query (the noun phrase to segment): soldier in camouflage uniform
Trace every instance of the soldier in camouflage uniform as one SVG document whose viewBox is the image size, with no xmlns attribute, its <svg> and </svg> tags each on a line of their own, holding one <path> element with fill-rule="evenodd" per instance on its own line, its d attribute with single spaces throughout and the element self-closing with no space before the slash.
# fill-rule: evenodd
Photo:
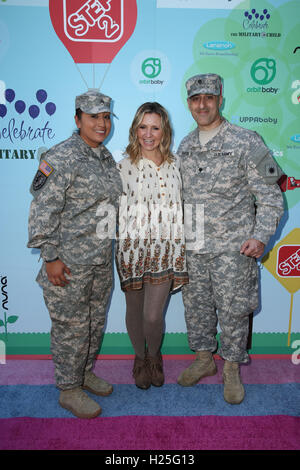
<svg viewBox="0 0 300 470">
<path fill-rule="evenodd" d="M 258 277 L 256 259 L 261 256 L 270 237 L 275 231 L 283 211 L 282 194 L 276 182 L 282 173 L 261 138 L 254 132 L 231 124 L 220 115 L 222 100 L 222 79 L 214 73 L 191 77 L 186 83 L 189 110 L 199 126 L 183 139 L 177 152 L 181 159 L 184 206 L 193 205 L 194 213 L 201 207 L 203 211 L 203 244 L 199 243 L 199 233 L 197 233 L 198 242 L 191 243 L 191 232 L 187 234 L 187 261 L 190 282 L 182 288 L 190 349 L 197 351 L 195 361 L 178 377 L 178 383 L 184 386 L 194 385 L 203 377 L 216 374 L 217 370 L 212 354 L 217 350 L 216 335 L 218 318 L 221 332 L 220 338 L 221 346 L 219 353 L 225 360 L 223 372 L 224 388 L 224 397 L 227 402 L 234 404 L 240 403 L 244 397 L 244 389 L 239 374 L 239 363 L 246 363 L 248 359 L 246 348 L 250 314 L 258 305 Z M 186 219 L 187 225 L 192 226 L 195 221 Z"/>
<path fill-rule="evenodd" d="M 113 233 L 99 233 L 99 224 L 104 224 L 108 213 L 114 218 L 122 188 L 122 184 L 113 157 L 102 143 L 111 131 L 111 99 L 95 90 L 90 90 L 76 97 L 75 107 L 76 111 L 75 121 L 79 131 L 63 142 L 53 147 L 41 157 L 39 168 L 34 178 L 31 188 L 33 199 L 30 210 L 28 247 L 40 249 L 43 264 L 36 281 L 43 287 L 44 298 L 52 321 L 51 336 L 51 347 L 55 369 L 56 382 L 60 392 L 59 404 L 77 416 L 83 418 L 91 418 L 100 414 L 101 407 L 82 390 L 86 389 L 97 395 L 109 395 L 112 391 L 112 386 L 91 371 L 99 348 L 112 286 L 112 243 Z"/>
</svg>

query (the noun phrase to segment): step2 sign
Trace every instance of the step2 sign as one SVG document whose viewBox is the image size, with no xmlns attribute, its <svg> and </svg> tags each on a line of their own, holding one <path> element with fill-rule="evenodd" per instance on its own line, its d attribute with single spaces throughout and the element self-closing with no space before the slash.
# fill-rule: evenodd
<svg viewBox="0 0 300 470">
<path fill-rule="evenodd" d="M 281 277 L 300 277 L 300 245 L 283 245 L 278 249 L 277 256 L 277 275 Z"/>
</svg>

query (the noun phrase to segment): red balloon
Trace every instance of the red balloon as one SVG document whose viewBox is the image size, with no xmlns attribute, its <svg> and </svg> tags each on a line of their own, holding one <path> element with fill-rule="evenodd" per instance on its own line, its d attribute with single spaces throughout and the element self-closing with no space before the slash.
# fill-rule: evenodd
<svg viewBox="0 0 300 470">
<path fill-rule="evenodd" d="M 49 8 L 51 20 L 56 33 L 67 49 L 73 58 L 75 63 L 110 63 L 132 34 L 136 25 L 137 15 L 137 9 L 136 0 L 49 0 Z"/>
</svg>

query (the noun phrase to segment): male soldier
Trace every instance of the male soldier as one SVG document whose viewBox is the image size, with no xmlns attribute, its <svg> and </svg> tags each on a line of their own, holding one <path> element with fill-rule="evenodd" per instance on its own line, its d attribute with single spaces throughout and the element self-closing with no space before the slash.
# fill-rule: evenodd
<svg viewBox="0 0 300 470">
<path fill-rule="evenodd" d="M 260 137 L 254 132 L 231 124 L 219 114 L 222 103 L 222 85 L 220 76 L 213 74 L 195 75 L 186 82 L 188 107 L 198 127 L 183 139 L 178 150 L 181 161 L 184 203 L 204 208 L 204 245 L 191 251 L 187 243 L 187 259 L 190 283 L 183 287 L 183 299 L 190 348 L 196 351 L 196 360 L 178 377 L 178 383 L 183 386 L 195 385 L 202 377 L 216 374 L 217 370 L 212 354 L 217 349 L 216 328 L 218 318 L 221 331 L 221 346 L 219 353 L 225 361 L 223 372 L 224 388 L 224 399 L 231 404 L 239 404 L 245 396 L 239 373 L 239 363 L 246 363 L 248 359 L 246 348 L 248 333 L 249 315 L 258 305 L 258 277 L 256 259 L 261 256 L 270 237 L 275 231 L 283 211 L 283 204 L 281 192 L 276 182 L 280 175 L 280 170 Z"/>
<path fill-rule="evenodd" d="M 40 248 L 43 264 L 36 281 L 43 287 L 44 298 L 52 321 L 51 344 L 57 385 L 60 390 L 59 404 L 69 410 L 76 416 L 82 418 L 91 418 L 100 414 L 101 407 L 82 390 L 86 389 L 97 395 L 109 395 L 112 391 L 112 386 L 92 372 L 93 364 L 98 351 L 112 285 L 112 234 L 99 236 L 98 224 L 104 221 L 108 210 L 113 216 L 114 208 L 117 204 L 122 190 L 122 183 L 113 157 L 102 143 L 111 131 L 111 99 L 95 90 L 91 90 L 76 97 L 75 107 L 76 111 L 75 121 L 79 131 L 63 142 L 51 148 L 42 158 L 30 190 L 34 198 L 31 204 L 29 222 L 29 238 L 28 247 Z"/>
</svg>

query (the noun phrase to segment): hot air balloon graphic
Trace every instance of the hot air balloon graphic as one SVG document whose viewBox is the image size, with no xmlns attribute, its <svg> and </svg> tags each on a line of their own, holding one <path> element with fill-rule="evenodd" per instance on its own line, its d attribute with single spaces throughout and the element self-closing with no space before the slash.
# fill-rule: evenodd
<svg viewBox="0 0 300 470">
<path fill-rule="evenodd" d="M 136 0 L 103 0 L 49 0 L 49 6 L 50 16 L 54 28 L 58 36 L 65 46 L 73 58 L 75 63 L 110 63 L 132 34 L 135 27 L 137 16 L 137 9 Z"/>
<path fill-rule="evenodd" d="M 57 35 L 71 55 L 75 64 L 92 63 L 90 64 L 103 63 L 110 64 L 116 55 L 128 40 L 132 34 L 135 28 L 137 17 L 137 9 L 136 0 L 49 0 L 49 10 L 52 23 L 55 31 Z"/>
</svg>

